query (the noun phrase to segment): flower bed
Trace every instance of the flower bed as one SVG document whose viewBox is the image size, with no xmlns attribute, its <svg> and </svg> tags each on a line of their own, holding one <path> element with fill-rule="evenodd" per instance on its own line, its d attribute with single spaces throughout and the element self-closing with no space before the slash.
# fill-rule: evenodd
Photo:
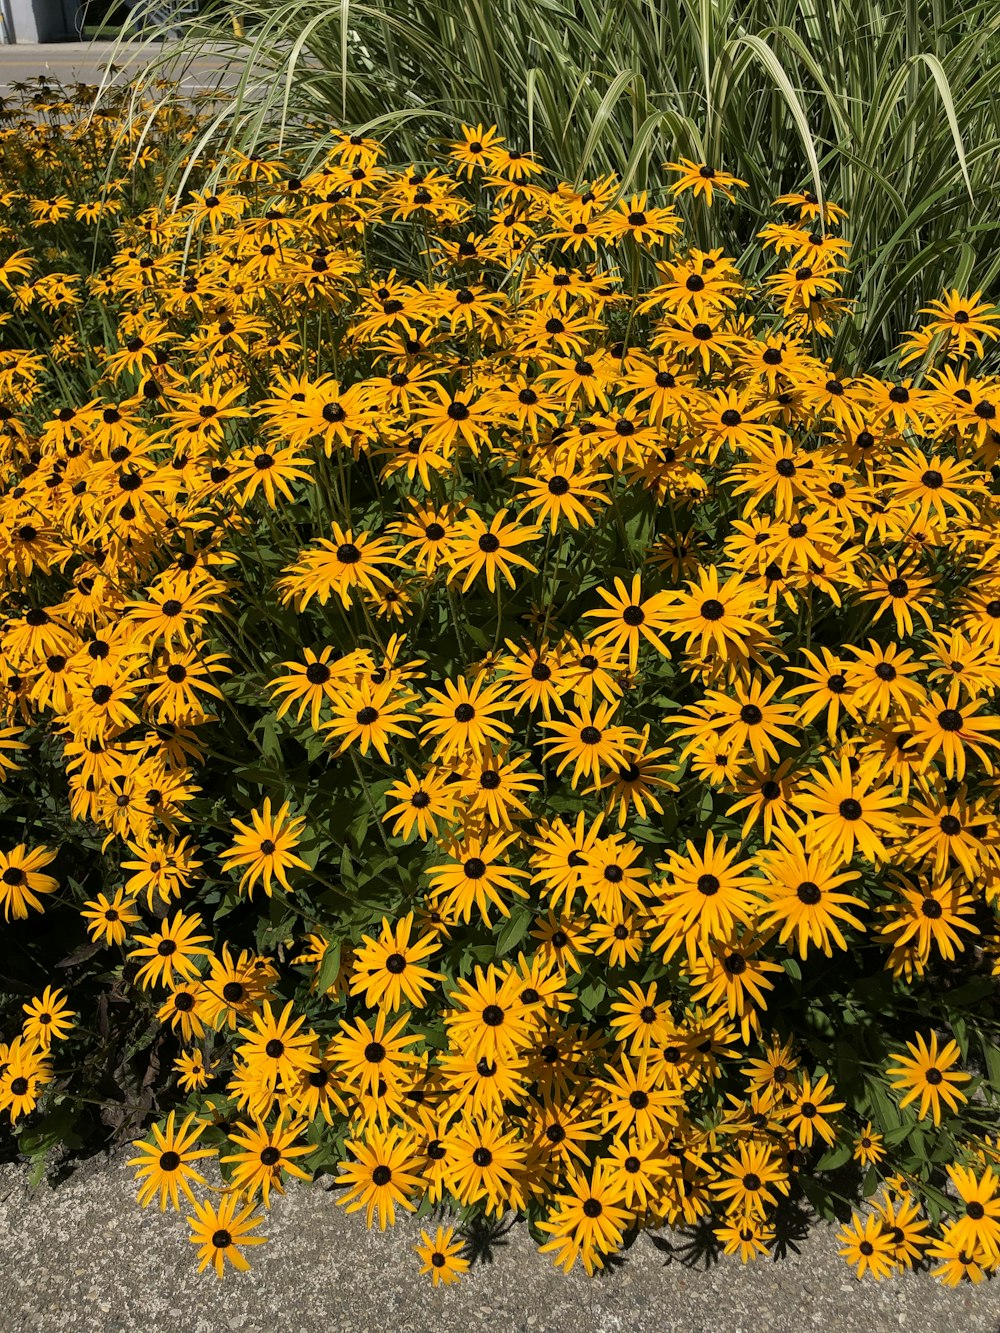
<svg viewBox="0 0 1000 1333">
<path fill-rule="evenodd" d="M 289 1178 L 336 1173 L 339 1202 L 377 1223 L 451 1204 L 465 1222 L 518 1210 L 557 1264 L 597 1269 L 637 1230 L 669 1224 L 748 1260 L 771 1251 L 803 1206 L 844 1219 L 844 1258 L 878 1278 L 928 1262 L 944 1282 L 979 1281 L 1000 1261 L 997 1004 L 996 698 L 1000 674 L 997 377 L 989 372 L 1000 315 L 980 294 L 944 293 L 882 368 L 833 364 L 832 338 L 851 321 L 841 209 L 803 190 L 758 216 L 735 177 L 691 160 L 668 163 L 656 199 L 605 179 L 569 184 L 483 126 L 467 127 L 431 162 L 394 165 L 374 138 L 338 133 L 321 165 L 239 156 L 193 175 L 178 209 L 161 203 L 168 161 L 197 141 L 197 114 L 161 109 L 143 136 L 123 117 L 85 118 L 71 97 L 47 95 L 0 139 L 3 479 L 0 520 L 4 561 L 1 901 L 6 956 L 0 1107 L 40 1177 L 51 1151 L 137 1136 L 139 1203 L 186 1208 L 202 1267 L 245 1266 L 264 1209 Z M 447 1283 L 468 1267 L 452 1227 L 418 1246 L 425 1273 Z M 747 252 L 729 256 L 711 242 L 717 208 L 746 211 Z"/>
</svg>

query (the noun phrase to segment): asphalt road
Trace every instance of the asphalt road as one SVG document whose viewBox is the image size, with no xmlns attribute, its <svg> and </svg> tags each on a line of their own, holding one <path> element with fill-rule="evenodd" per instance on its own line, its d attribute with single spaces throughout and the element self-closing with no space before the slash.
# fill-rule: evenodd
<svg viewBox="0 0 1000 1333">
<path fill-rule="evenodd" d="M 388 1333 L 716 1333 L 898 1333 L 1000 1333 L 1000 1281 L 948 1290 L 924 1273 L 884 1282 L 857 1281 L 838 1256 L 835 1229 L 817 1224 L 782 1261 L 762 1260 L 746 1267 L 728 1257 L 711 1266 L 685 1264 L 662 1237 L 640 1236 L 613 1271 L 590 1280 L 580 1270 L 564 1276 L 539 1254 L 520 1224 L 493 1238 L 457 1287 L 436 1290 L 420 1275 L 412 1247 L 421 1227 L 409 1219 L 384 1233 L 366 1231 L 362 1216 L 348 1216 L 323 1183 L 293 1187 L 274 1203 L 262 1230 L 270 1242 L 251 1251 L 252 1272 L 218 1281 L 211 1272 L 199 1276 L 185 1221 L 176 1214 L 138 1209 L 126 1154 L 91 1159 L 58 1185 L 29 1190 L 24 1167 L 0 1166 L 0 1332 L 7 1333 L 145 1333 L 166 1328 L 182 1333 Z"/>
</svg>

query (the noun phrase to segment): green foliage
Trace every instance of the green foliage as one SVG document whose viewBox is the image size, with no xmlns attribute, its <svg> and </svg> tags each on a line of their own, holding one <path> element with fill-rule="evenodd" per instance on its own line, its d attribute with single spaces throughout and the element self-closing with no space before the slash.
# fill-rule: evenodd
<svg viewBox="0 0 1000 1333">
<path fill-rule="evenodd" d="M 989 2 L 953 6 L 919 0 L 889 6 L 866 0 L 816 5 L 799 0 L 614 0 L 477 0 L 459 5 L 442 0 L 370 0 L 366 3 L 296 0 L 269 9 L 237 0 L 222 19 L 192 21 L 181 44 L 156 53 L 145 79 L 178 74 L 206 46 L 233 52 L 233 93 L 205 136 L 205 144 L 230 143 L 250 152 L 279 134 L 287 145 L 323 147 L 330 123 L 368 128 L 392 144 L 396 156 L 424 161 L 428 137 L 449 132 L 458 121 L 496 123 L 511 141 L 534 150 L 567 180 L 613 171 L 627 189 L 663 190 L 662 161 L 683 154 L 733 172 L 750 183 L 750 197 L 762 210 L 777 191 L 807 187 L 846 206 L 859 279 L 849 291 L 862 312 L 836 351 L 869 360 L 884 355 L 893 336 L 941 288 L 965 284 L 977 253 L 977 282 L 989 287 L 1000 270 L 1000 224 L 994 203 L 1000 183 L 1000 111 L 994 77 L 1000 55 L 1000 12 Z M 739 254 L 751 239 L 744 217 L 716 235 L 730 253 Z"/>
</svg>

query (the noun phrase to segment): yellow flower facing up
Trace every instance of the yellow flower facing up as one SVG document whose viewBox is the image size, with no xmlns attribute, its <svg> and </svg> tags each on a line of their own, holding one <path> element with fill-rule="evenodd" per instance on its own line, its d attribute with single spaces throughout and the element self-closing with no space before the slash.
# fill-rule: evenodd
<svg viewBox="0 0 1000 1333">
<path fill-rule="evenodd" d="M 917 1034 L 915 1041 L 906 1043 L 910 1056 L 895 1056 L 895 1064 L 888 1066 L 887 1075 L 893 1088 L 906 1094 L 900 1098 L 900 1106 L 905 1107 L 919 1099 L 918 1113 L 921 1119 L 931 1117 L 935 1125 L 941 1124 L 942 1102 L 951 1113 L 957 1113 L 961 1104 L 967 1100 L 958 1085 L 970 1081 L 972 1076 L 954 1067 L 962 1057 L 956 1041 L 950 1040 L 939 1048 L 938 1033 L 931 1032 L 929 1043 L 922 1034 Z"/>
<path fill-rule="evenodd" d="M 698 163 L 683 157 L 677 162 L 669 162 L 664 165 L 666 169 L 674 173 L 678 178 L 670 187 L 672 193 L 676 196 L 687 191 L 692 192 L 695 197 L 702 197 L 707 206 L 711 207 L 714 193 L 718 192 L 731 202 L 735 199 L 734 187 L 746 188 L 748 183 L 731 174 L 703 163 Z"/>
<path fill-rule="evenodd" d="M 572 1167 L 568 1174 L 565 1189 L 555 1197 L 553 1210 L 538 1226 L 553 1238 L 540 1247 L 542 1253 L 549 1254 L 556 1265 L 568 1272 L 579 1259 L 589 1276 L 604 1266 L 607 1256 L 618 1251 L 622 1244 L 629 1217 L 629 1211 L 622 1206 L 622 1191 L 614 1182 L 606 1162 L 598 1161 L 589 1177 Z"/>
<path fill-rule="evenodd" d="M 254 1217 L 255 1203 L 244 1203 L 239 1193 L 224 1194 L 217 1207 L 210 1198 L 202 1203 L 194 1201 L 195 1215 L 186 1219 L 193 1232 L 188 1239 L 198 1247 L 199 1273 L 212 1266 L 220 1279 L 224 1277 L 226 1263 L 230 1264 L 239 1271 L 247 1271 L 251 1265 L 241 1251 L 245 1247 L 266 1243 L 267 1238 L 253 1234 L 254 1229 L 262 1224 L 263 1218 Z"/>
<path fill-rule="evenodd" d="M 240 880 L 240 889 L 251 897 L 256 886 L 260 883 L 268 897 L 272 896 L 275 881 L 287 892 L 293 891 L 288 879 L 288 871 L 296 867 L 309 871 L 311 867 L 293 851 L 300 844 L 305 818 L 290 816 L 290 802 L 285 802 L 276 813 L 272 814 L 271 799 L 267 797 L 261 811 L 253 810 L 248 824 L 234 818 L 232 822 L 238 833 L 232 847 L 221 855 L 220 859 L 227 870 L 244 867 Z"/>
<path fill-rule="evenodd" d="M 258 1118 L 252 1126 L 240 1123 L 230 1135 L 230 1143 L 241 1151 L 220 1157 L 220 1163 L 233 1163 L 232 1182 L 251 1202 L 261 1193 L 265 1209 L 269 1207 L 271 1189 L 283 1194 L 282 1175 L 289 1174 L 308 1181 L 312 1176 L 293 1160 L 315 1152 L 315 1145 L 295 1143 L 305 1126 L 303 1122 L 293 1119 L 288 1125 L 280 1115 L 273 1128 L 268 1130 Z"/>
<path fill-rule="evenodd" d="M 341 1163 L 340 1180 L 345 1188 L 336 1200 L 350 1212 L 365 1210 L 367 1225 L 371 1227 L 376 1216 L 381 1230 L 395 1221 L 395 1210 L 397 1206 L 413 1212 L 417 1206 L 412 1199 L 421 1184 L 418 1172 L 419 1161 L 413 1137 L 401 1130 L 394 1129 L 384 1132 L 372 1128 L 365 1139 L 355 1139 L 347 1142 L 346 1147 L 356 1161 Z"/>
<path fill-rule="evenodd" d="M 438 1226 L 432 1239 L 426 1230 L 421 1230 L 421 1240 L 414 1248 L 421 1262 L 420 1275 L 430 1276 L 435 1287 L 441 1284 L 450 1285 L 456 1283 L 469 1268 L 471 1262 L 463 1256 L 464 1242 L 454 1239 L 454 1228 Z"/>
<path fill-rule="evenodd" d="M 27 1017 L 23 1025 L 23 1033 L 26 1041 L 34 1043 L 40 1051 L 47 1052 L 51 1047 L 53 1040 L 63 1040 L 74 1026 L 73 1020 L 78 1016 L 69 1007 L 66 996 L 61 990 L 46 987 L 41 996 L 34 999 L 22 1006 Z"/>
<path fill-rule="evenodd" d="M 190 1163 L 216 1155 L 212 1148 L 198 1148 L 198 1141 L 206 1125 L 191 1112 L 178 1127 L 175 1112 L 171 1111 L 162 1129 L 158 1124 L 153 1124 L 150 1138 L 135 1141 L 133 1146 L 139 1149 L 139 1156 L 129 1160 L 129 1165 L 136 1168 L 136 1178 L 140 1183 L 137 1200 L 144 1208 L 158 1197 L 161 1212 L 170 1203 L 174 1210 L 180 1209 L 179 1191 L 192 1203 L 196 1203 L 191 1184 L 205 1184 L 205 1178 Z"/>
<path fill-rule="evenodd" d="M 142 919 L 134 909 L 134 898 L 126 894 L 124 889 L 117 889 L 112 899 L 104 893 L 99 893 L 96 898 L 85 903 L 80 914 L 88 923 L 88 932 L 95 942 L 118 945 L 125 943 L 127 927 Z"/>
<path fill-rule="evenodd" d="M 868 1273 L 877 1280 L 892 1275 L 895 1269 L 892 1240 L 885 1230 L 883 1220 L 874 1214 L 864 1217 L 856 1215 L 840 1232 L 838 1238 L 841 1242 L 840 1254 L 848 1264 L 856 1267 L 856 1276 L 860 1279 Z"/>
<path fill-rule="evenodd" d="M 198 975 L 199 965 L 195 960 L 210 954 L 211 936 L 197 933 L 203 923 L 199 914 L 186 914 L 179 910 L 171 920 L 164 918 L 160 930 L 147 935 L 135 935 L 139 946 L 128 953 L 129 959 L 145 959 L 136 976 L 137 983 L 143 987 L 159 985 L 169 987 L 179 980 L 190 979 Z"/>
<path fill-rule="evenodd" d="M 0 851 L 0 899 L 6 921 L 27 919 L 30 909 L 41 912 L 45 910 L 42 896 L 54 893 L 58 887 L 58 881 L 52 876 L 40 872 L 56 858 L 57 852 L 40 845 L 30 851 L 23 843 L 8 852 Z"/>
<path fill-rule="evenodd" d="M 381 931 L 377 939 L 369 935 L 362 935 L 362 943 L 356 950 L 350 988 L 352 995 L 362 994 L 368 1008 L 378 1007 L 392 1013 L 398 1010 L 406 999 L 418 1010 L 424 1006 L 427 995 L 437 980 L 443 980 L 443 975 L 432 971 L 422 964 L 441 948 L 439 941 L 433 934 L 425 934 L 411 942 L 414 914 L 410 912 L 393 926 L 387 918 L 383 918 Z"/>
</svg>

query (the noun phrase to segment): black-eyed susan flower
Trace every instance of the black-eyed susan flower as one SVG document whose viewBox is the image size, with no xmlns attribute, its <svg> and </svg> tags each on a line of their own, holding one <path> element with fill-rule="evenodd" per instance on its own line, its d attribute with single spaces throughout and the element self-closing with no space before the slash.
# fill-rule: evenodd
<svg viewBox="0 0 1000 1333">
<path fill-rule="evenodd" d="M 932 1031 L 928 1042 L 921 1033 L 916 1034 L 915 1041 L 906 1043 L 910 1056 L 897 1055 L 887 1072 L 892 1088 L 905 1093 L 900 1099 L 900 1107 L 906 1106 L 919 1099 L 918 1114 L 922 1120 L 930 1115 L 935 1125 L 941 1124 L 942 1102 L 951 1113 L 956 1113 L 961 1103 L 967 1100 L 959 1085 L 970 1080 L 970 1075 L 955 1067 L 961 1058 L 959 1047 L 953 1039 L 939 1047 L 938 1034 Z"/>
<path fill-rule="evenodd" d="M 838 764 L 828 757 L 823 760 L 825 771 L 805 780 L 797 792 L 794 803 L 797 809 L 811 817 L 808 823 L 807 846 L 843 861 L 849 861 L 856 847 L 866 859 L 874 863 L 885 861 L 888 855 L 885 839 L 898 836 L 901 830 L 897 814 L 901 802 L 890 787 L 879 783 L 880 769 L 877 761 L 865 761 L 854 770 L 846 757 Z"/>
<path fill-rule="evenodd" d="M 971 1166 L 949 1165 L 947 1171 L 960 1200 L 959 1217 L 949 1226 L 949 1238 L 971 1254 L 982 1252 L 993 1265 L 1000 1256 L 1000 1179 L 992 1168 L 987 1166 L 980 1176 Z"/>
<path fill-rule="evenodd" d="M 553 1263 L 567 1271 L 579 1260 L 588 1274 L 604 1266 L 607 1256 L 616 1252 L 622 1245 L 629 1214 L 623 1203 L 624 1191 L 620 1183 L 603 1162 L 597 1162 L 589 1176 L 575 1169 L 568 1171 L 565 1190 L 555 1197 L 553 1210 L 537 1225 L 553 1238 L 541 1246 L 541 1252 L 551 1255 Z"/>
<path fill-rule="evenodd" d="M 88 923 L 88 931 L 95 942 L 120 945 L 125 942 L 128 927 L 141 919 L 134 909 L 134 899 L 118 888 L 111 899 L 104 893 L 99 893 L 95 899 L 87 901 L 81 909 L 81 915 Z"/>
<path fill-rule="evenodd" d="M 383 1132 L 377 1129 L 369 1129 L 364 1137 L 347 1141 L 346 1148 L 356 1160 L 341 1162 L 339 1177 L 345 1188 L 336 1200 L 350 1212 L 365 1210 L 367 1225 L 371 1227 L 376 1216 L 381 1230 L 394 1223 L 396 1206 L 413 1212 L 416 1207 L 412 1197 L 419 1188 L 418 1159 L 415 1142 L 410 1134 L 397 1128 Z"/>
<path fill-rule="evenodd" d="M 431 895 L 447 916 L 469 922 L 474 909 L 485 924 L 489 925 L 491 908 L 495 906 L 502 916 L 510 916 L 510 907 L 501 894 L 506 893 L 527 899 L 528 893 L 517 881 L 527 877 L 527 871 L 508 864 L 503 854 L 515 841 L 515 833 L 496 833 L 489 837 L 470 832 L 463 838 L 452 838 L 446 846 L 449 860 L 431 866 L 426 872 L 431 884 Z"/>
<path fill-rule="evenodd" d="M 159 930 L 147 935 L 136 934 L 135 939 L 140 947 L 131 949 L 128 954 L 129 959 L 145 959 L 136 976 L 137 983 L 143 987 L 159 985 L 170 987 L 175 981 L 190 979 L 198 975 L 199 965 L 196 961 L 210 953 L 211 936 L 197 933 L 203 925 L 202 917 L 196 913 L 186 914 L 179 910 L 172 919 L 164 918 Z"/>
<path fill-rule="evenodd" d="M 56 859 L 57 852 L 40 845 L 29 851 L 25 844 L 19 844 L 7 852 L 0 851 L 0 899 L 3 905 L 5 920 L 24 920 L 29 916 L 29 909 L 41 912 L 45 910 L 41 897 L 56 892 L 59 883 L 54 877 L 41 872 Z"/>
<path fill-rule="evenodd" d="M 712 204 L 714 192 L 718 192 L 731 202 L 735 199 L 734 187 L 746 188 L 746 182 L 720 169 L 682 157 L 678 162 L 669 162 L 663 165 L 679 178 L 669 187 L 675 196 L 690 190 L 696 198 L 701 196 L 709 208 Z"/>
<path fill-rule="evenodd" d="M 514 548 L 538 538 L 539 530 L 536 526 L 504 521 L 509 510 L 501 509 L 487 525 L 479 515 L 472 511 L 456 523 L 448 559 L 449 568 L 448 582 L 456 581 L 464 574 L 460 592 L 467 593 L 481 572 L 485 574 L 488 590 L 495 593 L 502 578 L 511 589 L 517 585 L 512 568 L 523 568 L 536 573 L 538 568 Z"/>
<path fill-rule="evenodd" d="M 503 744 L 512 727 L 500 719 L 500 714 L 510 709 L 504 684 L 497 682 L 488 682 L 486 671 L 480 671 L 470 685 L 464 677 L 444 680 L 444 690 L 428 689 L 430 700 L 423 709 L 427 719 L 420 731 L 435 740 L 434 758 L 447 760 L 464 753 L 476 753 L 487 743 Z"/>
<path fill-rule="evenodd" d="M 369 1009 L 377 1006 L 394 1014 L 407 999 L 417 1010 L 423 1007 L 428 993 L 442 976 L 423 965 L 429 957 L 440 950 L 440 942 L 433 934 L 425 934 L 411 941 L 414 917 L 412 911 L 393 925 L 384 917 L 378 938 L 368 935 L 362 935 L 362 943 L 356 951 L 350 985 L 351 994 L 362 994 Z"/>
<path fill-rule="evenodd" d="M 26 1018 L 21 1028 L 26 1041 L 35 1045 L 40 1052 L 49 1052 L 53 1041 L 63 1040 L 74 1026 L 74 1019 L 78 1016 L 70 1008 L 63 990 L 47 986 L 42 994 L 22 1006 Z"/>
<path fill-rule="evenodd" d="M 470 1260 L 463 1256 L 464 1244 L 462 1240 L 454 1238 L 454 1228 L 438 1226 L 433 1237 L 425 1230 L 421 1230 L 421 1239 L 414 1248 L 421 1262 L 420 1274 L 430 1276 L 435 1287 L 440 1284 L 451 1285 L 459 1281 L 463 1274 L 468 1271 Z"/>
<path fill-rule="evenodd" d="M 886 1230 L 882 1218 L 870 1213 L 867 1217 L 854 1215 L 849 1223 L 842 1228 L 838 1236 L 841 1243 L 839 1253 L 849 1265 L 856 1266 L 856 1275 L 860 1280 L 867 1272 L 876 1279 L 890 1276 L 895 1268 L 892 1241 Z"/>
<path fill-rule="evenodd" d="M 282 1178 L 285 1173 L 307 1181 L 312 1177 L 294 1159 L 304 1157 L 315 1151 L 314 1145 L 295 1143 L 305 1126 L 293 1118 L 287 1125 L 280 1115 L 274 1126 L 269 1129 L 258 1119 L 252 1125 L 238 1124 L 230 1137 L 230 1143 L 241 1151 L 219 1157 L 222 1163 L 232 1163 L 232 1182 L 250 1202 L 260 1193 L 265 1209 L 269 1206 L 271 1188 L 283 1194 Z"/>
<path fill-rule="evenodd" d="M 391 802 L 382 822 L 392 821 L 392 835 L 409 840 L 416 833 L 417 837 L 426 842 L 438 835 L 438 820 L 447 825 L 455 816 L 456 798 L 445 771 L 432 767 L 421 774 L 407 767 L 405 778 L 395 781 L 386 792 L 386 800 Z"/>
<path fill-rule="evenodd" d="M 685 944 L 692 965 L 700 950 L 703 954 L 713 939 L 727 938 L 734 932 L 737 922 L 750 925 L 759 909 L 759 880 L 749 873 L 752 864 L 745 859 L 739 859 L 740 845 L 730 847 L 725 835 L 718 838 L 709 829 L 702 849 L 689 839 L 683 852 L 670 850 L 665 866 L 665 879 L 654 886 L 655 901 L 649 915 L 659 930 L 650 946 L 669 959 Z"/>
<path fill-rule="evenodd" d="M 800 836 L 790 832 L 778 836 L 776 848 L 761 851 L 758 862 L 766 879 L 758 886 L 767 904 L 760 913 L 763 928 L 777 927 L 780 944 L 793 939 L 801 958 L 805 958 L 812 945 L 830 957 L 834 944 L 841 949 L 847 949 L 844 926 L 865 930 L 864 921 L 855 913 L 865 907 L 864 900 L 843 891 L 843 886 L 860 878 L 857 872 L 841 869 L 843 862 L 837 854 L 808 848 Z"/>
<path fill-rule="evenodd" d="M 192 1203 L 196 1202 L 191 1184 L 205 1184 L 205 1177 L 190 1163 L 216 1155 L 213 1149 L 197 1146 L 206 1124 L 192 1112 L 177 1126 L 175 1112 L 171 1111 L 162 1127 L 154 1122 L 149 1139 L 133 1141 L 133 1146 L 139 1150 L 139 1155 L 129 1160 L 128 1165 L 135 1167 L 135 1178 L 139 1182 L 138 1201 L 143 1208 L 158 1198 L 161 1212 L 170 1203 L 174 1210 L 179 1210 L 181 1192 Z"/>
<path fill-rule="evenodd" d="M 195 1215 L 186 1219 L 193 1232 L 188 1239 L 199 1247 L 199 1273 L 211 1265 L 220 1279 L 224 1276 L 226 1262 L 239 1271 L 247 1271 L 251 1265 L 241 1251 L 243 1247 L 265 1243 L 267 1238 L 252 1234 L 264 1219 L 254 1216 L 256 1206 L 253 1202 L 245 1203 L 237 1192 L 222 1195 L 217 1207 L 211 1199 L 202 1202 L 194 1201 Z"/>
<path fill-rule="evenodd" d="M 290 1000 L 277 1015 L 269 1001 L 265 1001 L 260 1012 L 251 1012 L 249 1024 L 236 1030 L 242 1040 L 235 1053 L 249 1068 L 258 1082 L 272 1091 L 280 1081 L 285 1090 L 296 1087 L 302 1072 L 316 1067 L 319 1062 L 313 1051 L 313 1038 L 309 1031 L 302 1031 L 306 1015 L 293 1016 L 293 1005 Z"/>
<path fill-rule="evenodd" d="M 296 867 L 309 870 L 309 865 L 293 851 L 299 845 L 305 822 L 304 816 L 290 816 L 290 802 L 286 802 L 273 814 L 269 796 L 260 811 L 252 810 L 250 824 L 233 818 L 233 826 L 238 832 L 231 848 L 221 854 L 220 859 L 227 870 L 242 868 L 239 888 L 252 897 L 254 888 L 260 883 L 269 898 L 272 894 L 275 880 L 287 893 L 292 891 L 287 872 Z"/>
<path fill-rule="evenodd" d="M 53 1070 L 48 1056 L 38 1048 L 35 1042 L 19 1035 L 5 1047 L 0 1065 L 0 1110 L 7 1113 L 12 1125 L 20 1118 L 34 1111 L 45 1088 L 53 1080 Z"/>
</svg>

